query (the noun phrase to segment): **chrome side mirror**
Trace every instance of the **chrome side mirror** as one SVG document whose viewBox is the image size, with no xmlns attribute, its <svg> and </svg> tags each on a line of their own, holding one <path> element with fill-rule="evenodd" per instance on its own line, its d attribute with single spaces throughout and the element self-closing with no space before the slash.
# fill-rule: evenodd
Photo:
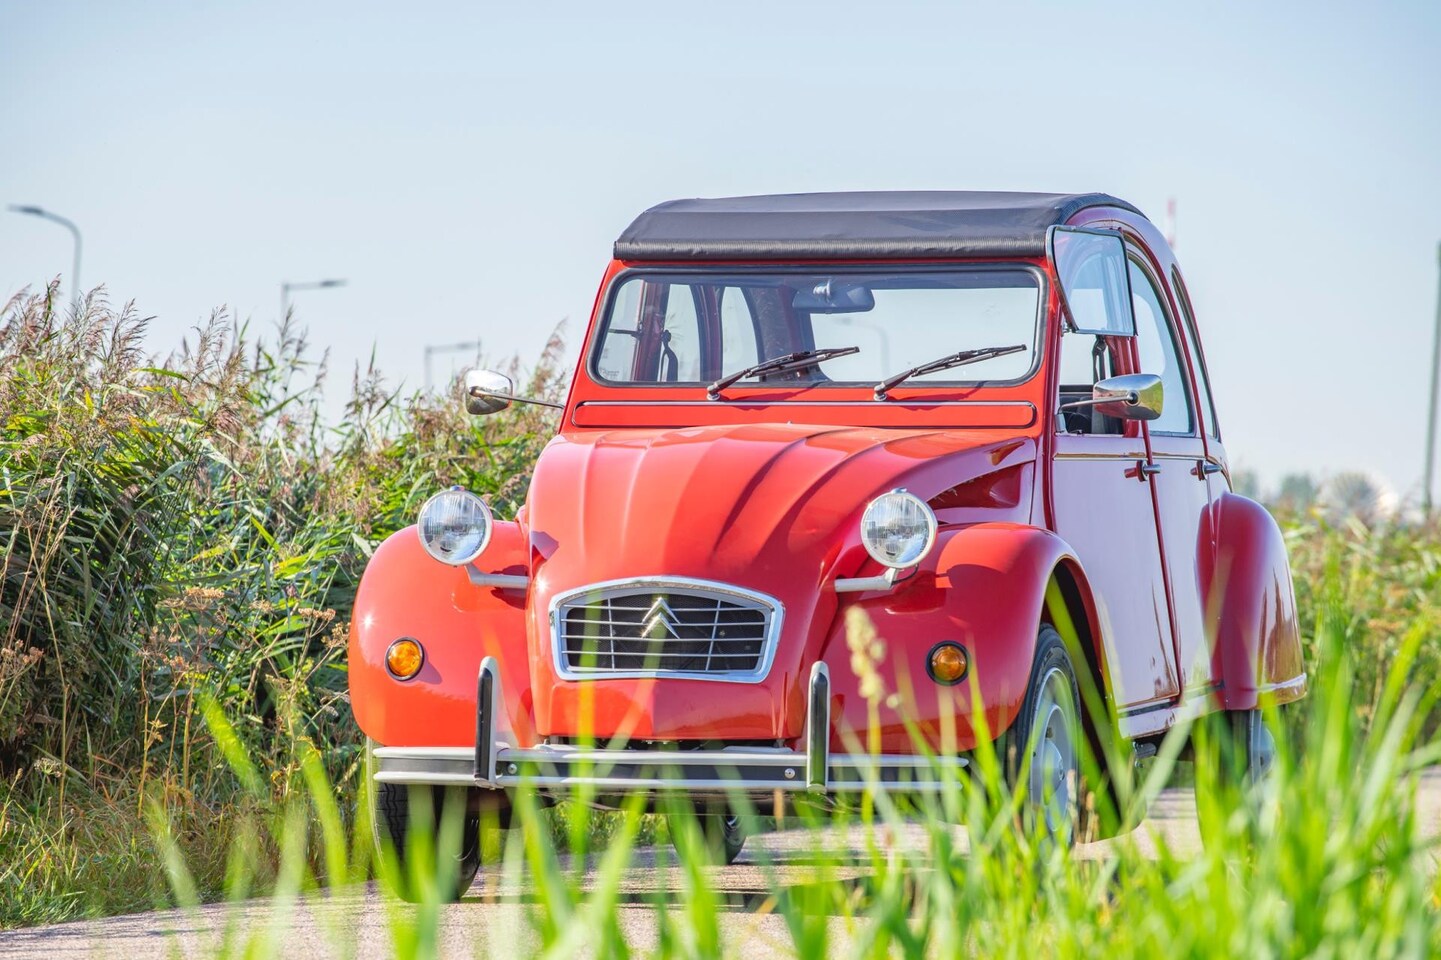
<svg viewBox="0 0 1441 960">
<path fill-rule="evenodd" d="M 1138 373 L 1107 378 L 1094 384 L 1092 398 L 1062 405 L 1062 409 L 1092 407 L 1107 416 L 1130 420 L 1154 420 L 1162 415 L 1164 398 L 1163 383 L 1160 377 L 1154 374 Z"/>
<path fill-rule="evenodd" d="M 559 410 L 564 409 L 564 404 L 539 399 L 515 396 L 512 380 L 506 375 L 493 371 L 474 369 L 466 372 L 461 383 L 466 411 L 472 415 L 489 415 L 508 409 L 513 402 L 532 404 Z"/>
<path fill-rule="evenodd" d="M 466 372 L 463 378 L 463 390 L 466 412 L 472 415 L 488 415 L 500 412 L 510 407 L 513 397 L 513 383 L 508 376 L 494 371 L 475 369 Z"/>
</svg>

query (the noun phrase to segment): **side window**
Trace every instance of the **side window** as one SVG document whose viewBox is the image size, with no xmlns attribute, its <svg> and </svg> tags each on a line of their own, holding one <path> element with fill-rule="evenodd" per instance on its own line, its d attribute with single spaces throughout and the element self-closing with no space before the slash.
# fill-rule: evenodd
<svg viewBox="0 0 1441 960">
<path fill-rule="evenodd" d="M 1220 439 L 1204 356 L 1199 348 L 1199 340 L 1196 330 L 1194 314 L 1185 285 L 1178 271 L 1173 270 L 1172 279 L 1184 321 L 1183 331 L 1196 375 L 1203 423 L 1207 435 L 1215 439 Z"/>
<path fill-rule="evenodd" d="M 1062 298 L 1075 330 L 1091 334 L 1130 335 L 1134 329 L 1134 320 L 1127 309 L 1125 293 L 1126 279 L 1126 255 L 1123 241 L 1116 231 L 1054 226 L 1048 233 L 1048 246 L 1060 283 Z"/>
<path fill-rule="evenodd" d="M 624 283 L 619 290 L 611 314 L 610 323 L 597 365 L 599 373 L 607 379 L 666 383 L 698 379 L 700 367 L 700 330 L 694 289 L 688 285 L 635 280 Z"/>
<path fill-rule="evenodd" d="M 725 372 L 735 371 L 755 364 L 759 358 L 757 327 L 744 290 L 739 287 L 724 287 L 719 291 L 720 303 L 719 307 L 723 358 L 719 368 Z"/>
<path fill-rule="evenodd" d="M 630 379 L 638 374 L 635 369 L 637 346 L 641 331 L 641 305 L 643 284 L 639 282 L 630 282 L 620 285 L 611 312 L 610 324 L 602 344 L 602 350 L 597 361 L 597 371 L 603 379 L 618 381 Z"/>
<path fill-rule="evenodd" d="M 1066 331 L 1062 337 L 1059 358 L 1059 405 L 1091 398 L 1094 383 L 1115 374 L 1115 364 L 1107 337 Z M 1061 410 L 1057 418 L 1057 431 L 1068 433 L 1120 435 L 1125 432 L 1122 420 L 1104 416 L 1089 406 L 1070 410 Z"/>
<path fill-rule="evenodd" d="M 684 284 L 670 284 L 666 301 L 664 331 L 662 335 L 661 364 L 659 380 L 667 382 L 700 380 L 700 329 L 695 294 L 691 286 Z"/>
<path fill-rule="evenodd" d="M 1141 371 L 1159 375 L 1163 382 L 1163 409 L 1161 417 L 1150 422 L 1151 433 L 1190 435 L 1193 431 L 1192 402 L 1185 370 L 1174 334 L 1174 327 L 1162 305 L 1162 301 L 1148 273 L 1134 261 L 1129 261 L 1129 268 Z"/>
</svg>

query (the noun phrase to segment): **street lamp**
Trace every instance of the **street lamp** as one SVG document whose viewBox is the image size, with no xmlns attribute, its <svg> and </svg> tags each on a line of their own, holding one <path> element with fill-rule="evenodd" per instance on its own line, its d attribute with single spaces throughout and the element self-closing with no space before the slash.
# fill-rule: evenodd
<svg viewBox="0 0 1441 960">
<path fill-rule="evenodd" d="M 281 307 L 280 318 L 283 323 L 286 319 L 288 314 L 290 294 L 297 291 L 331 288 L 345 286 L 348 281 L 344 279 L 326 279 L 318 281 L 296 282 L 283 282 L 281 286 Z"/>
<path fill-rule="evenodd" d="M 72 301 L 78 302 L 81 296 L 80 271 L 82 246 L 81 233 L 73 221 L 34 205 L 9 205 L 10 211 L 38 217 L 52 221 L 68 229 L 73 236 Z"/>
<path fill-rule="evenodd" d="M 1435 454 L 1436 424 L 1438 393 L 1438 378 L 1441 378 L 1441 282 L 1438 282 L 1438 294 L 1432 356 L 1423 485 L 1423 509 L 1427 522 L 1431 519 L 1433 506 L 1432 491 Z M 1441 244 L 1438 244 L 1438 269 L 1441 269 Z"/>
<path fill-rule="evenodd" d="M 432 368 L 432 359 L 434 355 L 448 353 L 467 353 L 473 350 L 478 361 L 480 354 L 481 342 L 477 340 L 453 344 L 437 345 L 425 345 L 424 350 L 424 373 L 425 393 L 430 394 L 433 385 Z"/>
</svg>

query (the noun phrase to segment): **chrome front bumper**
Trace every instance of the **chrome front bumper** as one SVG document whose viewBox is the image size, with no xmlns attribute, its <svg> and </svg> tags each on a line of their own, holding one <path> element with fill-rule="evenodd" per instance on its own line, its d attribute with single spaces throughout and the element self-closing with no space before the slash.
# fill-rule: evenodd
<svg viewBox="0 0 1441 960">
<path fill-rule="evenodd" d="M 375 748 L 377 782 L 447 785 L 465 784 L 494 789 L 536 788 L 543 792 L 560 794 L 582 784 L 612 794 L 650 793 L 674 790 L 695 793 L 769 797 L 777 790 L 821 794 L 859 793 L 871 789 L 902 793 L 938 792 L 967 766 L 966 758 L 933 758 L 917 755 L 830 754 L 830 679 L 824 664 L 816 663 L 810 677 L 804 752 L 780 748 L 730 747 L 714 751 L 598 749 L 562 745 L 514 746 L 506 741 L 498 722 L 505 716 L 496 661 L 488 656 L 480 667 L 477 688 L 477 738 L 475 747 L 379 747 Z"/>
</svg>

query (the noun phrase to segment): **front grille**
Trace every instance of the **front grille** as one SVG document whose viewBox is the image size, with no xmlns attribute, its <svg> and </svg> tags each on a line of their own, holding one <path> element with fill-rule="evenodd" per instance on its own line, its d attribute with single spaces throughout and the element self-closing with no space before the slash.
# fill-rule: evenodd
<svg viewBox="0 0 1441 960">
<path fill-rule="evenodd" d="M 594 587 L 559 598 L 555 609 L 557 665 L 563 677 L 679 675 L 720 679 L 757 680 L 764 676 L 771 658 L 779 605 L 768 598 L 730 587 L 688 585 L 674 580 Z"/>
</svg>

